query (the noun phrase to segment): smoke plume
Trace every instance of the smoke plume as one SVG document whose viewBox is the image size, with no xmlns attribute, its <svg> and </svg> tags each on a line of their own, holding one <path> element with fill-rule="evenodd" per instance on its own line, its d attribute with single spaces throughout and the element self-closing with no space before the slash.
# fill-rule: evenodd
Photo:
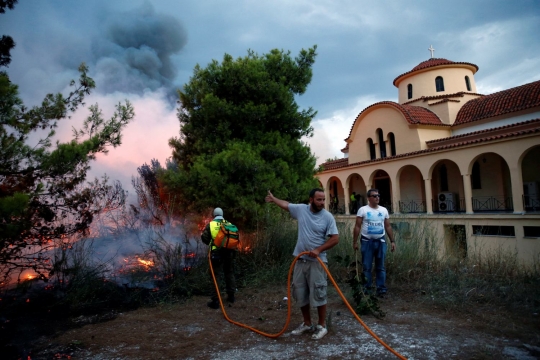
<svg viewBox="0 0 540 360">
<path fill-rule="evenodd" d="M 157 14 L 150 3 L 146 3 L 141 7 L 134 10 L 109 16 L 105 22 L 102 32 L 93 39 L 92 46 L 92 51 L 95 58 L 95 79 L 99 87 L 98 91 L 105 94 L 115 92 L 142 94 L 146 91 L 153 91 L 164 87 L 168 92 L 172 91 L 173 83 L 177 73 L 171 57 L 180 52 L 187 42 L 187 33 L 178 19 L 166 14 Z"/>
</svg>

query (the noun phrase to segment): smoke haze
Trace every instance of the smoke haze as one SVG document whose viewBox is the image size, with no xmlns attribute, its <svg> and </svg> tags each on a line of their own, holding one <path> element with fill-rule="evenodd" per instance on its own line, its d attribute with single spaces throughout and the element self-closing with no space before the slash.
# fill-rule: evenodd
<svg viewBox="0 0 540 360">
<path fill-rule="evenodd" d="M 105 22 L 103 33 L 97 33 L 92 41 L 92 50 L 95 60 L 96 81 L 99 85 L 99 91 L 103 93 L 121 92 L 142 95 L 146 90 L 154 91 L 160 88 L 165 88 L 168 93 L 173 91 L 173 83 L 177 74 L 176 66 L 172 62 L 171 57 L 179 53 L 187 42 L 187 33 L 178 19 L 166 14 L 157 14 L 150 3 L 145 3 L 139 8 L 119 14 L 111 14 Z"/>
</svg>

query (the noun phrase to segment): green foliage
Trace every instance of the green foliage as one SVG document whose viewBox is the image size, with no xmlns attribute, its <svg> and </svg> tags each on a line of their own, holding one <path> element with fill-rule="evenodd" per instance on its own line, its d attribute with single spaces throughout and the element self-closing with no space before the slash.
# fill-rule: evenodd
<svg viewBox="0 0 540 360">
<path fill-rule="evenodd" d="M 333 258 L 342 269 L 347 269 L 348 273 L 348 278 L 346 281 L 350 287 L 350 293 L 353 299 L 355 306 L 354 305 L 355 312 L 359 315 L 363 315 L 370 314 L 379 319 L 385 318 L 386 314 L 380 307 L 379 299 L 372 293 L 368 293 L 364 287 L 367 281 L 365 275 L 361 272 L 362 268 L 361 262 L 357 260 L 353 262 L 349 254 L 344 257 L 336 254 Z"/>
<path fill-rule="evenodd" d="M 0 39 L 0 66 L 8 66 L 11 61 L 10 51 L 15 47 L 15 43 L 11 37 L 6 35 L 2 35 Z M 4 8 L 13 9 L 18 0 L 0 0 L 0 14 L 6 13 Z"/>
<path fill-rule="evenodd" d="M 126 194 L 119 183 L 109 184 L 107 177 L 85 184 L 90 161 L 99 153 L 106 153 L 108 147 L 120 146 L 121 140 L 121 131 L 134 116 L 133 108 L 129 102 L 117 105 L 116 111 L 109 120 L 104 120 L 97 105 L 90 106 L 90 115 L 79 130 L 74 130 L 74 139 L 64 143 L 57 141 L 53 148 L 52 140 L 58 123 L 84 104 L 84 99 L 95 86 L 94 81 L 87 76 L 88 68 L 83 64 L 79 67 L 80 77 L 78 82 L 72 81 L 73 90 L 66 96 L 59 94 L 48 94 L 40 105 L 29 109 L 25 107 L 18 95 L 17 86 L 11 83 L 7 74 L 0 71 L 0 274 L 5 281 L 15 269 L 31 268 L 44 280 L 53 266 L 47 251 L 57 246 L 64 246 L 70 237 L 77 234 L 84 234 L 95 216 L 104 210 L 123 206 Z"/>
<path fill-rule="evenodd" d="M 306 200 L 309 190 L 318 184 L 314 177 L 316 160 L 309 147 L 300 140 L 305 136 L 311 136 L 313 130 L 310 124 L 316 113 L 313 109 L 299 110 L 294 96 L 303 94 L 311 80 L 316 47 L 306 50 L 302 50 L 297 58 L 292 59 L 289 52 L 274 50 L 262 57 L 249 50 L 247 56 L 235 60 L 227 53 L 220 64 L 215 60 L 205 68 L 196 67 L 192 77 L 179 93 L 181 105 L 178 115 L 181 126 L 181 136 L 170 140 L 174 160 L 179 167 L 162 172 L 160 178 L 168 191 L 176 195 L 182 209 L 200 213 L 217 205 L 226 209 L 227 217 L 240 225 L 255 226 L 255 215 L 260 213 L 264 197 L 268 189 L 272 189 L 275 195 L 293 202 Z"/>
</svg>

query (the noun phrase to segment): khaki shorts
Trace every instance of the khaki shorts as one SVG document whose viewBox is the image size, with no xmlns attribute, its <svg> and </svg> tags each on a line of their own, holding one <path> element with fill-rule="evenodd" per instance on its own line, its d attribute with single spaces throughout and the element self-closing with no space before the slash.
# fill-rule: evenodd
<svg viewBox="0 0 540 360">
<path fill-rule="evenodd" d="M 319 261 L 312 261 L 299 259 L 295 265 L 293 275 L 292 294 L 299 307 L 302 307 L 308 304 L 315 307 L 326 305 L 327 301 L 327 275 L 323 267 Z"/>
</svg>

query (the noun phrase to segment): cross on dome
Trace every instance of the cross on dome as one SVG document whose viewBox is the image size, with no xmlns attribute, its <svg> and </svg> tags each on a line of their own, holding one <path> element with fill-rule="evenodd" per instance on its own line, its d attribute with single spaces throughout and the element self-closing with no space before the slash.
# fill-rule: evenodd
<svg viewBox="0 0 540 360">
<path fill-rule="evenodd" d="M 431 53 L 431 58 L 435 57 L 434 56 L 434 52 L 435 50 L 432 46 L 431 44 L 430 47 L 428 49 Z"/>
</svg>

